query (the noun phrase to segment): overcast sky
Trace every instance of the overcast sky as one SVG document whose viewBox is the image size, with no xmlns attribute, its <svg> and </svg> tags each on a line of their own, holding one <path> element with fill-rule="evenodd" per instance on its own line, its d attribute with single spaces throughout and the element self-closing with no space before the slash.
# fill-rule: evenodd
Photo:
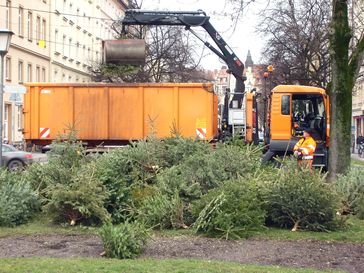
<svg viewBox="0 0 364 273">
<path fill-rule="evenodd" d="M 258 24 L 258 13 L 264 6 L 264 0 L 257 0 L 248 6 L 243 15 L 234 32 L 233 30 L 232 23 L 228 17 L 221 15 L 224 11 L 229 12 L 225 9 L 225 0 L 144 0 L 143 3 L 142 9 L 152 10 L 193 11 L 200 9 L 204 10 L 211 18 L 210 20 L 213 25 L 240 59 L 244 62 L 249 48 L 251 51 L 254 63 L 258 63 L 261 58 L 262 42 L 263 44 L 262 38 L 255 33 L 256 24 Z M 209 70 L 220 68 L 223 64 L 215 54 L 211 53 L 202 60 L 202 66 Z M 209 50 L 205 50 L 205 54 L 209 52 Z M 199 31 L 200 34 L 204 33 Z"/>
</svg>

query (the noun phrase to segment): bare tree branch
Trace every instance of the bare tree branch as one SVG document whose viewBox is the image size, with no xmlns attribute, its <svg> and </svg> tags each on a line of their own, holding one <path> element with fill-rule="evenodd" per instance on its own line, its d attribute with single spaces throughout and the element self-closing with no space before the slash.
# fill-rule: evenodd
<svg viewBox="0 0 364 273">
<path fill-rule="evenodd" d="M 266 9 L 262 14 L 262 19 L 258 31 L 263 35 L 268 38 L 264 51 L 264 62 L 274 65 L 275 69 L 273 80 L 274 84 L 301 84 L 325 87 L 328 83 L 330 79 L 330 68 L 329 37 L 328 32 L 330 21 L 330 7 L 325 4 L 328 0 L 275 0 L 273 8 Z"/>
</svg>

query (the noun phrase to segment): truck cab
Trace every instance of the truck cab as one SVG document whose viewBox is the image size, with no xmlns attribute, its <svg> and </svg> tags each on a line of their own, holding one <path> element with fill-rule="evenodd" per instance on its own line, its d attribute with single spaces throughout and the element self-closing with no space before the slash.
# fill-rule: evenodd
<svg viewBox="0 0 364 273">
<path fill-rule="evenodd" d="M 262 161 L 267 161 L 271 160 L 275 157 L 281 157 L 285 155 L 289 155 L 293 153 L 293 147 L 302 136 L 304 130 L 309 128 L 314 131 L 313 138 L 317 141 L 317 146 L 314 159 L 313 166 L 318 167 L 327 168 L 328 158 L 328 151 L 330 135 L 329 134 L 329 99 L 324 89 L 315 87 L 288 85 L 279 85 L 272 90 L 269 101 L 267 119 L 266 129 L 264 142 L 266 146 L 266 152 Z"/>
</svg>

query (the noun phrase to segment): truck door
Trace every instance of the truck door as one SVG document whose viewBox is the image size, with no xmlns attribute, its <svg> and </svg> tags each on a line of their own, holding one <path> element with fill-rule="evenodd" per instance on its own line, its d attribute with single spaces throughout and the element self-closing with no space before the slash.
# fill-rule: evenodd
<svg viewBox="0 0 364 273">
<path fill-rule="evenodd" d="M 291 138 L 291 94 L 281 94 L 277 93 L 272 95 L 271 108 L 270 131 L 270 136 L 272 141 L 276 140 L 283 141 L 289 141 Z"/>
</svg>

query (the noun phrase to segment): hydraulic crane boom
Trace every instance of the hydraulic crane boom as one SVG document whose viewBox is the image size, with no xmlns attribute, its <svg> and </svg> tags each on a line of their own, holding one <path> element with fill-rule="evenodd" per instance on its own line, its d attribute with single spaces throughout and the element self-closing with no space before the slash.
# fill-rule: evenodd
<svg viewBox="0 0 364 273">
<path fill-rule="evenodd" d="M 241 108 L 245 92 L 245 83 L 244 85 L 245 77 L 243 76 L 244 68 L 244 64 L 227 44 L 210 22 L 210 17 L 207 16 L 205 12 L 201 11 L 194 12 L 174 11 L 152 11 L 134 10 L 130 9 L 125 11 L 125 16 L 122 22 L 123 26 L 134 25 L 156 25 L 179 26 L 183 26 L 192 33 L 200 40 L 213 52 L 227 64 L 229 71 L 233 74 L 236 79 L 236 85 L 230 108 L 233 108 L 233 101 L 237 101 L 237 108 Z M 200 37 L 190 28 L 199 27 L 204 28 L 217 46 L 218 49 Z M 225 97 L 223 116 L 223 123 L 227 125 L 228 120 L 229 102 L 230 98 L 228 93 Z"/>
</svg>

